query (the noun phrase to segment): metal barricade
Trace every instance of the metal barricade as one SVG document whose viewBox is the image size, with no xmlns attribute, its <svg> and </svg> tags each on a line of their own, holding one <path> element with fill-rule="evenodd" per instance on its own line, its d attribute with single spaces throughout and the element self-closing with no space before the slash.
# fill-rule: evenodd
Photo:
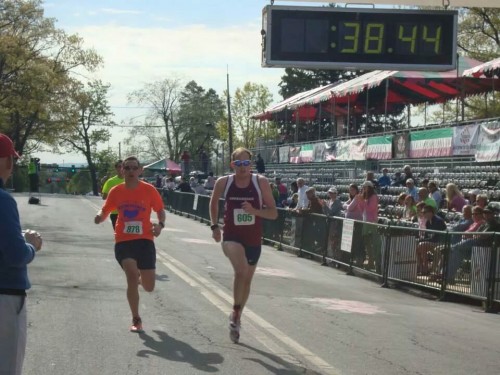
<svg viewBox="0 0 500 375">
<path fill-rule="evenodd" d="M 349 220 L 350 226 L 346 226 L 346 219 L 315 214 L 298 214 L 292 210 L 278 208 L 278 218 L 274 220 L 263 220 L 263 240 L 275 244 L 278 249 L 287 248 L 296 250 L 299 255 L 308 254 L 312 257 L 321 259 L 324 264 L 342 265 L 371 272 L 381 277 L 383 287 L 390 283 L 415 285 L 438 293 L 442 298 L 449 294 L 463 295 L 484 301 L 486 311 L 494 311 L 500 302 L 500 234 L 478 232 L 467 233 L 432 231 L 411 227 L 406 223 L 390 222 L 386 225 Z M 170 191 L 165 199 L 167 208 L 176 213 L 183 213 L 203 221 L 210 222 L 210 196 L 199 196 L 195 198 L 195 194 Z M 347 236 L 350 251 L 341 251 L 341 245 Z M 224 212 L 224 199 L 219 201 L 219 222 Z"/>
</svg>

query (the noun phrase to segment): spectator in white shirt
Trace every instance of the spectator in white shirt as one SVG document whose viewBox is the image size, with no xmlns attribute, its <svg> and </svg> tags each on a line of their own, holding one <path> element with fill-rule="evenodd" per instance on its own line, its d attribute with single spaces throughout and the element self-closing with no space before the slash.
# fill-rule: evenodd
<svg viewBox="0 0 500 375">
<path fill-rule="evenodd" d="M 307 197 L 306 192 L 309 187 L 305 184 L 305 182 L 303 178 L 299 178 L 297 179 L 298 193 L 298 198 L 297 209 L 306 208 L 308 207 L 309 203 L 309 201 Z"/>
</svg>

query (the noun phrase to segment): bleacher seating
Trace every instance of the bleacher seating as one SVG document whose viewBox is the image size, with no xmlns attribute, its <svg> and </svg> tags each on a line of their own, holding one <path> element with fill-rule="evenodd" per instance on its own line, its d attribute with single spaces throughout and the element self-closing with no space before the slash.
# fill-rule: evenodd
<svg viewBox="0 0 500 375">
<path fill-rule="evenodd" d="M 326 198 L 328 189 L 332 186 L 337 187 L 339 199 L 344 202 L 348 199 L 349 184 L 355 183 L 360 186 L 365 179 L 366 170 L 374 170 L 376 180 L 381 176 L 380 171 L 384 168 L 388 168 L 390 177 L 396 172 L 402 172 L 404 165 L 410 165 L 418 186 L 423 179 L 433 180 L 438 182 L 441 193 L 445 196 L 445 186 L 449 183 L 455 183 L 461 190 L 465 198 L 469 198 L 470 191 L 477 189 L 487 196 L 490 202 L 497 202 L 500 209 L 500 164 L 492 164 L 484 165 L 475 162 L 473 157 L 452 157 L 452 158 L 389 160 L 375 163 L 368 161 L 334 162 L 295 164 L 267 164 L 266 169 L 266 175 L 271 181 L 276 176 L 280 176 L 282 180 L 287 186 L 299 177 L 305 178 L 307 185 L 315 187 L 320 198 Z M 394 216 L 400 214 L 395 206 L 398 195 L 405 191 L 405 187 L 390 186 L 385 192 L 385 194 L 379 195 L 379 202 L 383 215 Z M 443 215 L 448 222 L 460 220 L 460 213 L 449 213 L 445 211 Z"/>
</svg>

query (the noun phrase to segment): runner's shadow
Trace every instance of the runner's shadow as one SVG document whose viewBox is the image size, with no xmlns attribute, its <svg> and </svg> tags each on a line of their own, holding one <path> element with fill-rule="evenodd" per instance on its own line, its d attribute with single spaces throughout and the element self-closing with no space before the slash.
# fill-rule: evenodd
<svg viewBox="0 0 500 375">
<path fill-rule="evenodd" d="M 169 276 L 165 274 L 161 274 L 163 275 L 156 275 L 155 278 L 157 281 L 169 281 Z"/>
<path fill-rule="evenodd" d="M 317 375 L 321 375 L 321 373 L 315 371 L 309 370 L 301 366 L 298 366 L 287 361 L 276 355 L 266 352 L 243 343 L 239 343 L 239 346 L 241 346 L 251 350 L 262 356 L 266 357 L 276 363 L 280 367 L 276 367 L 258 358 L 245 358 L 248 360 L 260 365 L 270 372 L 276 375 L 291 375 L 300 374 Z"/>
<path fill-rule="evenodd" d="M 200 371 L 207 372 L 217 372 L 220 370 L 213 365 L 221 364 L 225 359 L 218 353 L 202 353 L 195 349 L 187 343 L 178 340 L 162 331 L 155 330 L 153 331 L 158 336 L 158 340 L 145 333 L 139 334 L 140 338 L 144 341 L 144 345 L 150 349 L 139 350 L 136 356 L 143 357 L 147 357 L 153 355 L 163 358 L 170 361 L 183 362 L 189 363 L 194 368 Z"/>
</svg>

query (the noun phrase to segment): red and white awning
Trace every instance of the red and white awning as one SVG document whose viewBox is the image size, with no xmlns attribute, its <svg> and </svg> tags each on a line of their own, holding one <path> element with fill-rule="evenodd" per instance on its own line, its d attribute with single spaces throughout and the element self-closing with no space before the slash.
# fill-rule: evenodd
<svg viewBox="0 0 500 375">
<path fill-rule="evenodd" d="M 486 77 L 491 78 L 495 76 L 500 79 L 500 58 L 497 58 L 474 67 L 470 69 L 465 70 L 463 74 L 464 77 L 482 78 Z"/>
</svg>

